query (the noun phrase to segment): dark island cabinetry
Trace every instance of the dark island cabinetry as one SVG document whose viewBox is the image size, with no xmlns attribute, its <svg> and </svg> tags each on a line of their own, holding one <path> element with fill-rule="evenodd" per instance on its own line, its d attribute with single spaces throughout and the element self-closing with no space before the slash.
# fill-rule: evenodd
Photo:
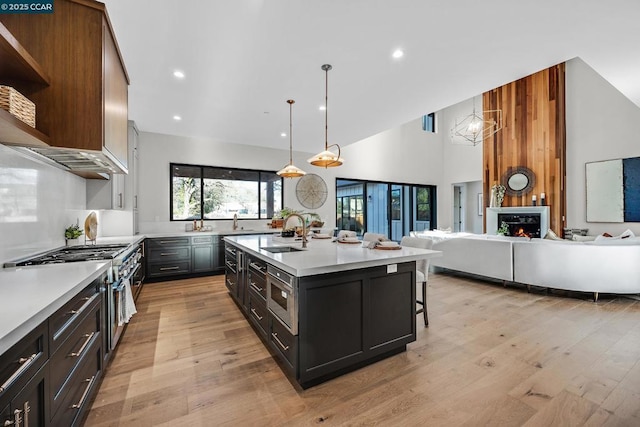
<svg viewBox="0 0 640 427">
<path fill-rule="evenodd" d="M 415 262 L 397 264 L 397 271 L 388 274 L 386 266 L 299 278 L 298 308 L 299 331 L 298 340 L 298 380 L 303 387 L 313 385 L 335 376 L 340 372 L 378 360 L 396 352 L 404 351 L 407 344 L 415 340 Z"/>
<path fill-rule="evenodd" d="M 227 266 L 225 281 L 230 294 L 268 347 L 283 362 L 279 365 L 304 388 L 309 387 L 405 350 L 407 344 L 416 339 L 415 294 L 415 261 L 299 277 L 292 279 L 293 291 L 286 295 L 274 284 L 271 274 L 272 264 L 228 242 L 225 249 Z M 286 324 L 271 308 L 286 301 L 295 304 L 293 319 L 297 319 L 297 335 L 295 326 Z"/>
</svg>

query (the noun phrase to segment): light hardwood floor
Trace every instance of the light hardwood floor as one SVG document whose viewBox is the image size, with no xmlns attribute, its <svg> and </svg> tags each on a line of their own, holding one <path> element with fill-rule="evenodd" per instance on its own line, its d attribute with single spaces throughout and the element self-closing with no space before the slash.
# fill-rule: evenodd
<svg viewBox="0 0 640 427">
<path fill-rule="evenodd" d="M 640 301 L 629 298 L 604 296 L 595 304 L 585 295 L 548 295 L 447 274 L 432 274 L 429 280 L 429 328 L 425 328 L 418 317 L 417 341 L 408 346 L 408 351 L 304 391 L 289 382 L 225 290 L 223 276 L 146 284 L 138 301 L 138 313 L 131 321 L 87 417 L 86 426 L 137 426 L 298 425 L 559 426 L 640 426 Z"/>
</svg>

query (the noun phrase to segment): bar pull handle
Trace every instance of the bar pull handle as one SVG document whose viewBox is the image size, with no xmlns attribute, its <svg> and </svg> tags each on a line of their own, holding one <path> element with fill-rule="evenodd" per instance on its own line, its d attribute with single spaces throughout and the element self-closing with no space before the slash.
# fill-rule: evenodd
<svg viewBox="0 0 640 427">
<path fill-rule="evenodd" d="M 0 387 L 0 393 L 4 392 L 11 384 L 14 380 L 22 374 L 33 362 L 37 356 L 37 352 L 26 358 L 21 358 L 16 362 L 21 365 Z"/>
<path fill-rule="evenodd" d="M 24 426 L 27 427 L 29 426 L 29 417 L 30 409 L 29 401 L 26 401 L 24 404 Z"/>
<path fill-rule="evenodd" d="M 177 270 L 181 267 L 177 266 L 173 266 L 175 267 L 161 267 L 160 270 L 161 271 L 173 270 Z"/>
<path fill-rule="evenodd" d="M 250 266 L 262 272 L 263 271 L 263 267 L 260 265 L 256 263 L 252 262 L 251 261 Z"/>
<path fill-rule="evenodd" d="M 274 339 L 280 346 L 284 351 L 287 351 L 289 348 L 289 346 L 285 346 L 278 337 L 277 334 L 278 333 L 272 332 L 272 334 L 271 334 Z"/>
<path fill-rule="evenodd" d="M 76 404 L 74 404 L 69 408 L 74 409 L 78 409 L 82 407 L 88 395 L 90 389 L 95 379 L 95 375 L 90 378 L 89 378 L 84 381 L 89 383 L 88 384 L 80 399 L 80 401 Z"/>
<path fill-rule="evenodd" d="M 260 321 L 263 320 L 263 317 L 258 314 L 253 307 L 252 309 L 251 307 L 251 311 L 254 316 Z"/>
<path fill-rule="evenodd" d="M 163 256 L 166 256 L 177 255 L 177 252 L 170 252 L 168 253 L 162 253 L 159 255 Z"/>
<path fill-rule="evenodd" d="M 250 287 L 255 291 L 259 293 L 262 292 L 264 288 L 260 287 L 257 286 L 255 282 L 251 282 L 250 280 Z"/>
<path fill-rule="evenodd" d="M 235 286 L 235 282 L 234 284 L 231 280 L 227 279 L 226 281 L 227 283 L 230 287 L 234 287 Z"/>
<path fill-rule="evenodd" d="M 87 338 L 81 347 L 77 352 L 73 352 L 68 354 L 68 357 L 78 357 L 82 355 L 85 349 L 95 334 L 95 332 L 91 332 L 90 334 L 86 334 L 83 336 Z"/>
</svg>

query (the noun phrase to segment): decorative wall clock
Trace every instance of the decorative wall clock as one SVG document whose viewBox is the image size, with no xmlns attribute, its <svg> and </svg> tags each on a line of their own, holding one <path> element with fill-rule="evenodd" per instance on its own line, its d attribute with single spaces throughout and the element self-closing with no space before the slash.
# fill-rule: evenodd
<svg viewBox="0 0 640 427">
<path fill-rule="evenodd" d="M 312 209 L 316 209 L 322 206 L 326 201 L 328 192 L 326 184 L 322 178 L 315 174 L 307 174 L 300 178 L 296 186 L 296 196 L 299 203 L 306 208 Z"/>
</svg>

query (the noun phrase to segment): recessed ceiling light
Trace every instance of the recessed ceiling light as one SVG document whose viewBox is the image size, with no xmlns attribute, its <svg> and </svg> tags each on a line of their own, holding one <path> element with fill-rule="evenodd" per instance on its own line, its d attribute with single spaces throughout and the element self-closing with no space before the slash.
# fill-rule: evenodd
<svg viewBox="0 0 640 427">
<path fill-rule="evenodd" d="M 181 121 L 182 119 L 182 117 L 178 115 L 174 115 L 173 118 L 176 121 Z"/>
<path fill-rule="evenodd" d="M 286 137 L 288 135 L 284 132 L 283 132 L 279 135 L 282 137 Z"/>
<path fill-rule="evenodd" d="M 181 79 L 185 78 L 185 76 L 184 72 L 179 70 L 175 70 L 173 73 L 174 77 Z"/>
<path fill-rule="evenodd" d="M 323 105 L 322 104 L 319 108 L 320 111 L 325 111 L 326 109 L 327 108 Z"/>
<path fill-rule="evenodd" d="M 392 53 L 392 57 L 396 59 L 402 58 L 404 54 L 403 50 L 399 49 L 397 49 Z"/>
</svg>

